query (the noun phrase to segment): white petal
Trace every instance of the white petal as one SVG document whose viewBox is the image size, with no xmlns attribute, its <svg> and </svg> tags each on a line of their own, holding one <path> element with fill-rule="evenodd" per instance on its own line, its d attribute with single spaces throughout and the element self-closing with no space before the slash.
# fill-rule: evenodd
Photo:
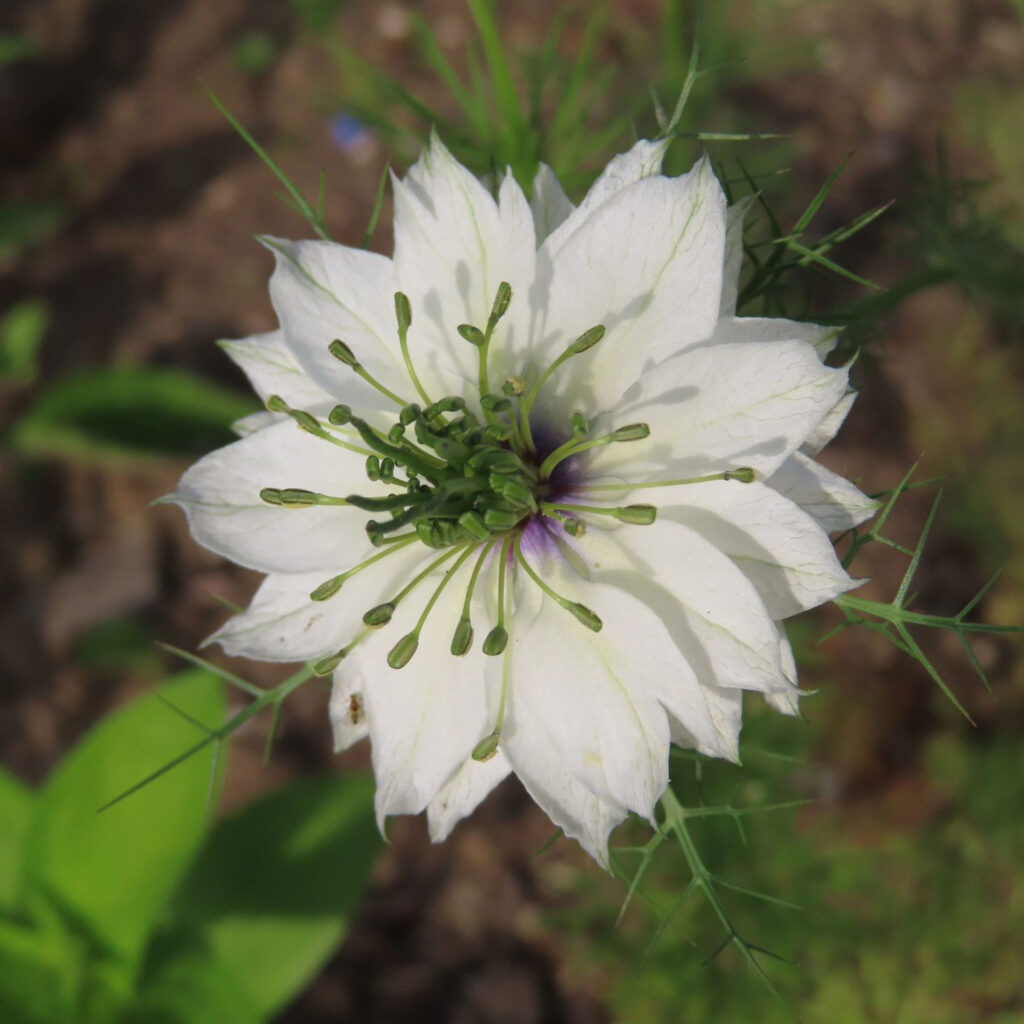
<svg viewBox="0 0 1024 1024">
<path fill-rule="evenodd" d="M 851 529 L 873 516 L 881 506 L 879 501 L 869 498 L 852 483 L 815 462 L 800 452 L 796 452 L 765 483 L 801 507 L 827 532 Z"/>
<path fill-rule="evenodd" d="M 395 264 L 398 286 L 411 300 L 413 319 L 409 340 L 413 363 L 429 392 L 431 379 L 444 394 L 477 395 L 479 351 L 456 332 L 464 322 L 484 329 L 500 282 L 507 281 L 514 291 L 511 306 L 497 329 L 491 348 L 495 361 L 493 372 L 498 385 L 507 370 L 496 361 L 524 347 L 529 287 L 533 279 L 536 247 L 532 211 L 511 173 L 504 178 L 497 202 L 485 188 L 435 137 L 404 181 L 395 180 Z"/>
<path fill-rule="evenodd" d="M 780 318 L 730 317 L 719 320 L 711 343 L 721 344 L 779 342 L 799 340 L 812 344 L 822 360 L 834 349 L 841 332 L 839 328 Z"/>
<path fill-rule="evenodd" d="M 844 571 L 826 534 L 809 515 L 792 502 L 764 484 L 717 481 L 674 489 L 670 499 L 676 504 L 661 506 L 658 516 L 689 526 L 720 550 L 730 556 L 756 588 L 773 618 L 780 620 L 819 605 L 859 585 Z"/>
<path fill-rule="evenodd" d="M 566 195 L 552 169 L 548 165 L 541 163 L 534 180 L 530 204 L 533 216 L 536 242 L 537 246 L 567 219 L 575 208 Z"/>
<path fill-rule="evenodd" d="M 266 504 L 259 497 L 262 487 L 301 488 L 341 497 L 355 492 L 368 493 L 363 458 L 302 431 L 293 421 L 287 420 L 260 430 L 201 459 L 184 474 L 177 492 L 167 498 L 185 510 L 193 535 L 205 547 L 244 566 L 267 572 L 299 572 L 345 565 L 354 544 L 361 547 L 366 514 L 348 506 L 287 509 Z"/>
<path fill-rule="evenodd" d="M 279 395 L 293 408 L 304 409 L 330 407 L 334 402 L 331 396 L 312 380 L 296 359 L 287 345 L 283 331 L 278 330 L 269 333 L 236 340 L 221 341 L 220 346 L 243 371 L 260 398 L 265 401 L 271 395 Z"/>
<path fill-rule="evenodd" d="M 598 209 L 623 189 L 643 179 L 660 174 L 664 156 L 671 141 L 667 140 L 640 140 L 626 153 L 614 156 L 588 191 L 580 205 L 562 223 L 549 239 L 552 249 L 558 249 L 572 233 Z M 538 245 L 543 240 L 538 233 Z"/>
<path fill-rule="evenodd" d="M 393 263 L 381 255 L 324 241 L 262 238 L 263 243 L 275 253 L 276 267 L 270 282 L 270 293 L 288 349 L 313 381 L 337 400 L 370 408 L 394 408 L 390 401 L 329 353 L 328 346 L 336 338 L 343 340 L 370 374 L 405 400 L 412 401 L 411 387 L 400 354 L 394 308 L 395 278 Z"/>
<path fill-rule="evenodd" d="M 598 436 L 626 423 L 648 423 L 652 435 L 645 441 L 615 444 L 598 449 L 591 461 L 594 473 L 618 473 L 629 479 L 681 479 L 742 467 L 753 467 L 762 477 L 771 475 L 800 445 L 846 390 L 847 370 L 824 367 L 813 347 L 802 341 L 706 346 L 682 353 L 643 375 L 614 414 L 598 419 L 592 434 Z"/>
<path fill-rule="evenodd" d="M 738 689 L 704 685 L 704 697 L 718 732 L 722 738 L 721 756 L 733 762 L 739 762 L 739 738 L 742 726 L 742 713 L 743 691 Z M 676 745 L 688 749 L 700 749 L 700 744 L 683 723 L 670 715 L 670 729 L 672 742 Z M 789 692 L 772 690 L 766 693 L 765 697 L 770 703 L 775 700 L 777 694 Z"/>
<path fill-rule="evenodd" d="M 766 702 L 775 710 L 785 715 L 794 716 L 799 715 L 799 698 L 800 692 L 796 684 L 797 667 L 793 650 L 785 630 L 780 624 L 779 632 L 780 636 L 780 655 L 784 670 L 788 678 L 793 682 L 788 689 L 772 691 L 765 694 Z"/>
<path fill-rule="evenodd" d="M 467 758 L 427 806 L 429 835 L 434 843 L 443 841 L 461 819 L 472 813 L 483 800 L 511 771 L 503 754 L 499 750 L 493 757 L 483 763 Z"/>
<path fill-rule="evenodd" d="M 364 696 L 366 715 L 372 741 L 373 770 L 377 781 L 376 809 L 380 826 L 388 815 L 421 812 L 469 757 L 476 744 L 493 729 L 496 715 L 494 695 L 501 664 L 483 655 L 478 646 L 463 658 L 450 654 L 451 639 L 461 612 L 471 561 L 453 579 L 434 608 L 422 632 L 419 649 L 405 667 L 393 670 L 386 662 L 389 650 L 413 628 L 428 598 L 443 577 L 440 569 L 398 608 L 390 624 L 372 633 L 346 660 L 344 670 L 353 674 Z M 484 621 L 478 605 L 477 624 Z"/>
<path fill-rule="evenodd" d="M 330 578 L 380 551 L 371 547 L 364 533 L 350 531 L 351 549 L 344 564 L 303 573 L 272 573 L 261 585 L 247 610 L 231 619 L 206 642 L 218 642 L 227 654 L 272 661 L 306 661 L 334 653 L 362 631 L 362 614 L 389 599 L 425 564 L 426 549 L 417 544 L 397 550 L 351 577 L 334 596 L 324 601 L 312 601 L 309 593 Z"/>
<path fill-rule="evenodd" d="M 726 228 L 723 283 L 720 314 L 723 318 L 735 316 L 743 256 L 744 217 L 755 197 L 747 196 L 728 206 Z"/>
<path fill-rule="evenodd" d="M 809 435 L 801 447 L 802 451 L 811 456 L 818 454 L 837 434 L 851 409 L 856 398 L 857 392 L 848 389 L 839 399 L 813 431 Z"/>
<path fill-rule="evenodd" d="M 282 422 L 284 418 L 283 414 L 277 414 L 266 411 L 253 413 L 231 423 L 231 430 L 240 437 L 244 437 L 270 426 Z"/>
<path fill-rule="evenodd" d="M 779 657 L 779 632 L 751 581 L 724 554 L 694 531 L 661 515 L 654 524 L 644 527 L 627 527 L 612 531 L 590 529 L 574 547 L 594 580 L 615 585 L 644 601 L 661 619 L 703 685 L 735 689 L 743 688 L 767 691 L 788 686 Z"/>
<path fill-rule="evenodd" d="M 339 754 L 367 736 L 369 732 L 364 707 L 364 699 L 360 688 L 356 686 L 353 674 L 346 672 L 344 664 L 334 672 L 329 707 L 329 713 L 334 741 L 334 752 Z"/>
<path fill-rule="evenodd" d="M 555 249 L 553 235 L 538 253 L 538 285 L 530 297 L 539 317 L 534 329 L 531 358 L 537 370 L 542 369 L 583 332 L 601 323 L 608 332 L 599 346 L 574 360 L 545 386 L 538 403 L 539 416 L 578 409 L 592 415 L 612 407 L 644 370 L 683 348 L 691 347 L 711 337 L 717 321 L 720 300 L 725 222 L 725 199 L 707 161 L 702 161 L 688 174 L 677 178 L 647 177 L 615 193 Z"/>
<path fill-rule="evenodd" d="M 714 730 L 697 681 L 660 620 L 644 604 L 618 588 L 582 580 L 551 557 L 537 565 L 537 572 L 566 597 L 583 600 L 603 619 L 604 629 L 594 634 L 548 597 L 540 614 L 525 631 L 514 621 L 511 641 L 514 651 L 507 718 L 501 746 L 517 774 L 551 792 L 566 772 L 598 797 L 649 818 L 667 783 L 668 727 L 666 706 L 704 741 Z"/>
</svg>

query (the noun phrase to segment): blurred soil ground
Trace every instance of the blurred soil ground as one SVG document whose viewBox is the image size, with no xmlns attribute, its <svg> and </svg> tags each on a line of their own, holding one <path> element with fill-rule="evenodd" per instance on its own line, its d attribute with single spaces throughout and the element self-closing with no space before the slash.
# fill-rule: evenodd
<svg viewBox="0 0 1024 1024">
<path fill-rule="evenodd" d="M 272 261 L 252 234 L 301 235 L 303 224 L 274 197 L 275 182 L 202 94 L 205 82 L 273 152 L 303 188 L 314 193 L 320 169 L 327 171 L 327 219 L 337 239 L 357 244 L 364 231 L 387 153 L 371 137 L 344 151 L 332 140 L 330 117 L 343 107 L 336 67 L 284 4 L 267 0 L 164 0 L 152 4 L 105 0 L 8 0 L 0 11 L 0 31 L 27 31 L 43 44 L 42 55 L 0 71 L 0 188 L 6 200 L 56 198 L 69 212 L 54 234 L 0 265 L 0 309 L 23 297 L 41 297 L 52 313 L 40 378 L 31 389 L 0 393 L 0 422 L 10 424 L 50 383 L 76 370 L 116 362 L 184 367 L 242 391 L 245 382 L 212 342 L 275 327 L 265 287 Z M 181 465 L 113 471 L 60 462 L 28 461 L 5 448 L 0 449 L 0 745 L 4 764 L 29 781 L 40 782 L 70 744 L 110 707 L 149 685 L 172 664 L 156 654 L 112 669 L 81 654 L 108 624 L 128 622 L 145 636 L 193 650 L 225 617 L 211 593 L 244 604 L 258 579 L 194 545 L 178 510 L 149 505 L 174 487 Z M 544 914 L 562 898 L 556 876 L 582 861 L 566 842 L 534 862 L 551 829 L 516 784 L 504 785 L 442 848 L 430 847 L 421 821 L 399 821 L 351 935 L 320 979 L 282 1019 L 293 1022 L 597 1022 L 609 1020 L 600 983 L 569 972 Z M 793 133 L 794 191 L 806 198 L 849 152 L 856 154 L 827 206 L 825 229 L 905 193 L 946 135 L 953 160 L 977 175 L 993 171 L 987 151 L 959 128 L 958 85 L 974 80 L 1019 87 L 1024 77 L 1024 34 L 1011 5 L 987 0 L 872 0 L 805 3 L 737 4 L 739 25 L 771 25 L 760 46 L 801 53 L 731 85 L 728 100 L 751 130 Z M 926 473 L 980 466 L 980 489 L 1007 466 L 980 398 L 990 392 L 975 371 L 988 353 L 1000 361 L 1000 395 L 1019 395 L 1021 337 L 951 285 L 923 292 L 889 317 L 856 370 L 867 389 L 825 462 L 875 491 L 894 485 L 923 450 Z M 803 683 L 828 689 L 808 713 L 819 732 L 819 794 L 842 806 L 866 843 L 877 830 L 920 828 L 935 811 L 916 758 L 925 736 L 948 721 L 924 672 L 875 638 L 847 632 L 827 645 Z M 297 773 L 366 767 L 367 750 L 332 757 L 324 692 L 306 688 L 290 704 L 270 766 L 260 765 L 265 724 L 256 723 L 234 741 L 225 801 L 231 807 Z M 992 531 L 981 539 L 968 516 L 940 518 L 917 582 L 921 607 L 950 613 L 968 601 L 993 567 L 992 537 L 1015 541 L 999 497 L 980 499 Z M 340 11 L 336 30 L 363 55 L 443 106 L 446 101 L 414 56 L 407 5 L 352 1 Z M 1000 701 L 992 703 L 955 649 L 941 637 L 928 647 L 983 730 L 1022 727 L 1024 680 L 1006 645 L 985 639 L 977 647 Z M 619 63 L 626 82 L 642 83 L 657 33 L 660 5 L 652 0 L 614 2 L 606 57 Z M 914 254 L 892 243 L 910 230 L 898 208 L 841 253 L 847 267 L 889 285 L 913 268 Z M 455 55 L 471 31 L 468 15 L 456 0 L 415 4 Z M 277 57 L 257 73 L 241 74 L 231 56 L 237 42 L 257 30 L 273 40 Z M 980 609 L 985 618 L 1019 622 L 1024 571 L 1013 561 L 1007 586 Z M 549 6 L 534 0 L 505 11 L 512 39 L 526 43 L 542 36 Z M 878 595 L 892 594 L 903 568 L 898 560 L 870 550 L 862 566 Z M 892 533 L 912 541 L 927 515 L 931 494 L 921 491 L 901 503 Z M 277 678 L 272 667 L 245 664 L 243 671 L 260 683 Z M 390 233 L 383 222 L 373 246 L 387 251 Z M 825 298 L 854 294 L 828 284 Z"/>
</svg>

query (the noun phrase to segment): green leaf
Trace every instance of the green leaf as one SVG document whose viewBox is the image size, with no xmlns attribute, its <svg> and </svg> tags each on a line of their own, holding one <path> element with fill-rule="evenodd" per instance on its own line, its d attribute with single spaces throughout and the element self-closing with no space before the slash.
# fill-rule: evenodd
<svg viewBox="0 0 1024 1024">
<path fill-rule="evenodd" d="M 96 809 L 127 784 L 167 760 L 194 739 L 196 729 L 165 709 L 155 697 L 143 698 L 103 720 L 59 765 L 40 794 L 25 844 L 25 893 L 28 900 L 57 907 L 63 916 L 80 920 L 111 953 L 131 960 L 138 956 L 186 867 L 201 842 L 205 827 L 205 802 L 211 763 L 210 753 L 198 756 L 122 803 L 100 814 Z M 215 676 L 197 669 L 177 677 L 162 689 L 166 697 L 201 721 L 220 723 L 224 709 L 223 685 Z"/>
<path fill-rule="evenodd" d="M 266 1018 L 252 1003 L 248 994 L 233 972 L 221 965 L 203 937 L 192 931 L 183 929 L 167 933 L 158 938 L 149 957 L 138 995 L 121 1018 L 122 1024 L 261 1024 Z"/>
<path fill-rule="evenodd" d="M 62 380 L 45 393 L 15 427 L 13 437 L 16 447 L 27 454 L 64 457 L 87 462 L 111 463 L 173 457 L 194 458 L 235 439 L 229 424 L 259 409 L 255 402 L 185 372 L 157 368 L 124 366 L 91 371 Z"/>
<path fill-rule="evenodd" d="M 69 976 L 67 951 L 57 935 L 0 919 L 0 1019 L 6 1024 L 51 1024 L 56 1021 L 74 1021 L 74 995 L 77 979 Z"/>
<path fill-rule="evenodd" d="M 261 1012 L 270 1015 L 286 1004 L 312 977 L 338 943 L 354 907 L 362 893 L 382 844 L 374 822 L 372 781 L 361 777 L 304 780 L 259 800 L 218 824 L 184 882 L 174 905 L 180 926 L 201 930 L 213 954 L 238 977 Z"/>
<path fill-rule="evenodd" d="M 22 866 L 23 840 L 28 826 L 33 804 L 33 793 L 14 776 L 0 768 L 0 847 L 0 908 L 6 909 L 14 906 L 19 895 Z"/>
<path fill-rule="evenodd" d="M 49 323 L 49 313 L 45 304 L 37 300 L 27 300 L 14 305 L 0 321 L 0 380 L 7 379 L 19 384 L 30 384 L 38 374 L 37 356 Z"/>
</svg>

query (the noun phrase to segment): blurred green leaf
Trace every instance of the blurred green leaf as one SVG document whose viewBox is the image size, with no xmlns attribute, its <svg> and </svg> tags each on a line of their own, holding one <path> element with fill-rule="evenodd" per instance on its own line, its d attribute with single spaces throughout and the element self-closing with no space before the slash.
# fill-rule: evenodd
<svg viewBox="0 0 1024 1024">
<path fill-rule="evenodd" d="M 224 968 L 202 938 L 193 933 L 179 930 L 158 938 L 140 985 L 140 993 L 121 1018 L 123 1024 L 261 1024 L 266 1018 L 253 1004 L 247 991 L 230 970 Z"/>
<path fill-rule="evenodd" d="M 331 778 L 299 782 L 257 801 L 218 824 L 186 878 L 176 900 L 177 919 L 183 927 L 199 930 L 207 937 L 213 955 L 234 972 L 262 1013 L 271 1014 L 280 1008 L 304 986 L 335 948 L 362 893 L 382 844 L 374 822 L 372 780 L 359 777 Z"/>
<path fill-rule="evenodd" d="M 266 31 L 254 30 L 244 35 L 235 42 L 231 50 L 231 59 L 236 70 L 245 75 L 256 76 L 267 72 L 273 65 L 279 56 L 280 48 L 274 37 Z"/>
<path fill-rule="evenodd" d="M 36 55 L 39 51 L 39 45 L 33 38 L 25 34 L 5 34 L 0 34 L 0 69 L 7 65 Z"/>
<path fill-rule="evenodd" d="M 38 300 L 27 300 L 14 305 L 0 321 L 0 380 L 7 379 L 20 384 L 30 384 L 38 374 L 38 352 L 49 324 L 50 316 L 46 305 Z"/>
<path fill-rule="evenodd" d="M 73 1021 L 75 981 L 69 975 L 66 951 L 58 936 L 39 929 L 0 919 L 0 1019 L 6 1024 L 52 1024 L 57 1021 Z"/>
<path fill-rule="evenodd" d="M 347 0 L 291 0 L 291 5 L 297 14 L 305 30 L 316 35 L 321 35 L 330 29 L 332 22 Z"/>
<path fill-rule="evenodd" d="M 195 729 L 149 696 L 104 719 L 59 765 L 40 794 L 25 845 L 25 888 L 28 899 L 57 907 L 67 916 L 76 916 L 111 952 L 130 961 L 137 957 L 203 837 L 211 754 L 197 756 L 127 800 L 101 814 L 96 809 L 126 785 L 178 753 L 195 738 Z M 203 722 L 220 723 L 224 709 L 223 686 L 215 676 L 197 669 L 180 675 L 160 690 L 166 699 Z"/>
<path fill-rule="evenodd" d="M 17 254 L 21 250 L 51 234 L 62 224 L 66 216 L 66 210 L 61 204 L 49 202 L 31 202 L 9 201 L 0 203 L 0 260 L 6 259 Z"/>
<path fill-rule="evenodd" d="M 192 458 L 235 440 L 229 424 L 257 410 L 255 402 L 182 371 L 145 367 L 116 367 L 91 371 L 62 380 L 45 393 L 14 428 L 14 444 L 27 454 L 64 457 L 87 462 L 111 462 L 169 457 Z"/>
<path fill-rule="evenodd" d="M 15 904 L 19 890 L 22 866 L 23 841 L 28 825 L 33 803 L 33 796 L 30 790 L 11 774 L 0 768 L 0 847 L 0 908 L 7 909 Z"/>
</svg>

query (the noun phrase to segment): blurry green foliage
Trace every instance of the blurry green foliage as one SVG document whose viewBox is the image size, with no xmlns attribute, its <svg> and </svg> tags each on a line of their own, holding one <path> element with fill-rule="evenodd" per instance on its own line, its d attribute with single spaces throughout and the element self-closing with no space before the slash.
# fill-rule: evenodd
<svg viewBox="0 0 1024 1024">
<path fill-rule="evenodd" d="M 291 6 L 298 16 L 303 28 L 313 35 L 322 35 L 330 28 L 334 19 L 348 0 L 290 0 Z"/>
<path fill-rule="evenodd" d="M 254 30 L 244 35 L 235 42 L 231 49 L 231 60 L 236 70 L 245 75 L 257 76 L 269 71 L 280 55 L 280 46 L 272 35 L 267 31 Z"/>
<path fill-rule="evenodd" d="M 55 202 L 0 201 L 0 261 L 15 257 L 25 248 L 43 239 L 58 229 L 67 217 L 65 206 Z"/>
<path fill-rule="evenodd" d="M 215 728 L 224 715 L 223 685 L 213 674 L 193 669 L 159 689 L 160 700 L 148 697 L 110 715 L 71 752 L 37 794 L 0 771 L 0 1019 L 6 1024 L 190 1024 L 263 1022 L 291 999 L 331 953 L 363 888 L 380 845 L 372 814 L 372 785 L 363 779 L 301 781 L 258 801 L 211 827 L 207 819 L 207 791 L 217 780 L 212 746 L 160 776 L 130 798 L 97 813 L 98 808 L 134 780 L 188 747 L 198 727 Z"/>
<path fill-rule="evenodd" d="M 6 381 L 21 385 L 30 384 L 38 375 L 38 353 L 49 325 L 50 317 L 47 306 L 39 300 L 25 300 L 11 307 L 0 321 L 0 382 Z"/>
<path fill-rule="evenodd" d="M 1011 732 L 980 737 L 963 730 L 937 736 L 924 751 L 924 771 L 909 778 L 910 788 L 887 812 L 894 820 L 872 821 L 879 808 L 843 814 L 817 806 L 742 818 L 745 845 L 732 821 L 722 817 L 695 820 L 690 827 L 711 872 L 744 891 L 720 890 L 737 928 L 749 942 L 766 941 L 772 953 L 797 962 L 772 964 L 767 951 L 757 953 L 788 1004 L 772 999 L 733 950 L 715 954 L 721 923 L 696 892 L 679 901 L 690 879 L 684 864 L 662 858 L 617 931 L 597 926 L 612 916 L 622 891 L 609 882 L 595 890 L 590 876 L 573 912 L 557 919 L 571 935 L 575 970 L 601 977 L 617 1020 L 661 1024 L 718 1020 L 770 1024 L 863 1024 L 866 1020 L 900 1024 L 1019 1024 L 1024 984 L 1019 967 L 1019 936 L 1024 933 L 1024 837 L 1012 809 L 1024 801 L 1024 748 Z M 793 749 L 793 724 L 747 704 L 744 768 L 703 760 L 696 774 L 683 758 L 673 764 L 674 785 L 687 807 L 728 803 L 753 807 L 791 792 L 807 771 L 800 763 L 763 754 L 781 743 Z M 797 901 L 803 910 L 779 906 L 751 894 L 761 892 Z"/>
<path fill-rule="evenodd" d="M 87 462 L 113 463 L 161 458 L 193 458 L 232 441 L 231 423 L 259 409 L 255 402 L 182 371 L 158 368 L 122 366 L 88 371 L 56 382 L 14 427 L 13 438 L 16 447 L 26 454 L 69 458 Z"/>
<path fill-rule="evenodd" d="M 14 34 L 0 33 L 0 69 L 7 65 L 36 55 L 39 51 L 39 47 L 35 40 L 26 34 Z"/>
</svg>

